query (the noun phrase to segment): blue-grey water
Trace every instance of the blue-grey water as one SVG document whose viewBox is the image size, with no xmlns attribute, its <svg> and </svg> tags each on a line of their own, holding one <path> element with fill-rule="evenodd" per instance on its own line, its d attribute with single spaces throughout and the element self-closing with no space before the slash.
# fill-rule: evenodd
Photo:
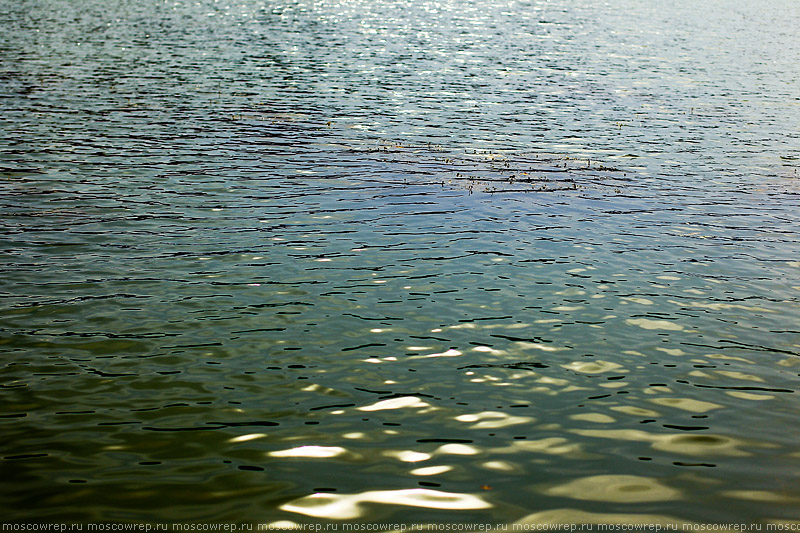
<svg viewBox="0 0 800 533">
<path fill-rule="evenodd" d="M 800 388 L 800 30 L 800 4 L 792 0 L 549 0 L 319 0 L 0 0 L 0 297 L 0 403 L 0 505 L 3 521 L 49 521 L 329 523 L 693 522 L 796 523 L 800 520 Z"/>
</svg>

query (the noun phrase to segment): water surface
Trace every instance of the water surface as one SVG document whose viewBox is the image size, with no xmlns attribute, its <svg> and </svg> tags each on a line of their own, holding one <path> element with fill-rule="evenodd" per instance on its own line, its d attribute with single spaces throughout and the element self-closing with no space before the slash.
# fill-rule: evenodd
<svg viewBox="0 0 800 533">
<path fill-rule="evenodd" d="M 7 521 L 481 522 L 595 521 L 610 513 L 628 521 L 763 522 L 800 519 L 797 380 L 800 351 L 800 237 L 799 228 L 800 12 L 795 2 L 504 1 L 378 2 L 169 1 L 104 3 L 96 0 L 1 2 L 0 44 L 2 255 L 0 342 L 2 357 L 2 508 Z"/>
</svg>

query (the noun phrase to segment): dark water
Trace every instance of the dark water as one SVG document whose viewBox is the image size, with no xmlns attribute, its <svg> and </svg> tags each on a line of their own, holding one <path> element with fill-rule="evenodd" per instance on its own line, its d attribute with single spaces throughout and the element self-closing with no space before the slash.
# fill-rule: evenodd
<svg viewBox="0 0 800 533">
<path fill-rule="evenodd" d="M 0 184 L 2 212 L 0 480 L 3 521 L 228 521 L 301 523 L 332 520 L 407 523 L 547 521 L 654 520 L 757 523 L 800 520 L 799 398 L 800 346 L 800 134 L 800 5 L 791 1 L 543 1 L 345 2 L 0 0 Z"/>
</svg>

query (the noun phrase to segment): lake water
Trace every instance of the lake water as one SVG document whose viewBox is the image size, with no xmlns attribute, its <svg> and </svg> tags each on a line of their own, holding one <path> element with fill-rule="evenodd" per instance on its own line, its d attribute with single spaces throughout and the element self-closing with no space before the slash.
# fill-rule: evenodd
<svg viewBox="0 0 800 533">
<path fill-rule="evenodd" d="M 0 0 L 0 200 L 2 207 L 0 482 L 4 521 L 236 522 L 293 524 L 627 522 L 762 523 L 800 520 L 799 376 L 800 368 L 800 4 L 791 0 L 686 0 L 198 1 Z"/>
</svg>

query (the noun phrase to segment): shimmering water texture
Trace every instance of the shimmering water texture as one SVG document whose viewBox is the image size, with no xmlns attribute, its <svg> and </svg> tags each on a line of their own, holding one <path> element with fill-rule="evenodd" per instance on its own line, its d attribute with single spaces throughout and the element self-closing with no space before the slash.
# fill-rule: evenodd
<svg viewBox="0 0 800 533">
<path fill-rule="evenodd" d="M 0 483 L 3 521 L 235 521 L 288 524 L 351 521 L 391 523 L 796 523 L 800 518 L 797 384 L 800 360 L 799 104 L 800 4 L 789 0 L 674 2 L 568 0 L 534 1 L 351 2 L 0 0 L 0 204 L 2 208 Z"/>
</svg>

